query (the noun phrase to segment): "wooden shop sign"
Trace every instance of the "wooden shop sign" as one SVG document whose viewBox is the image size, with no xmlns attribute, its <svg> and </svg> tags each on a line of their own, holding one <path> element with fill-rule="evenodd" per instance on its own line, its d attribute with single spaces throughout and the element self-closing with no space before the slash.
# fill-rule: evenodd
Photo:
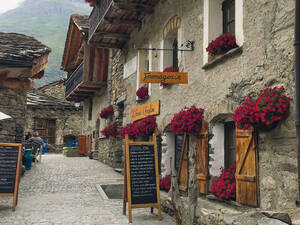
<svg viewBox="0 0 300 225">
<path fill-rule="evenodd" d="M 144 118 L 151 115 L 158 115 L 160 112 L 160 101 L 158 100 L 153 102 L 152 102 L 142 105 L 134 107 L 131 108 L 131 122 L 135 122 L 136 121 Z"/>
<path fill-rule="evenodd" d="M 21 151 L 21 144 L 14 144 L 0 143 L 0 196 L 9 196 L 13 197 L 13 200 L 12 211 L 15 211 L 18 199 L 19 177 L 20 173 Z"/>
<path fill-rule="evenodd" d="M 153 83 L 172 84 L 187 84 L 188 82 L 188 73 L 186 72 L 140 72 L 140 83 Z"/>
<path fill-rule="evenodd" d="M 153 208 L 158 208 L 158 217 L 160 221 L 162 218 L 161 211 L 159 183 L 158 158 L 156 131 L 153 135 L 153 141 L 147 142 L 135 142 L 129 139 L 126 133 L 125 140 L 125 156 L 124 171 L 123 210 L 123 214 L 126 215 L 126 205 L 128 202 L 128 208 L 129 222 L 132 223 L 132 208 L 151 208 L 151 212 L 153 212 Z"/>
</svg>

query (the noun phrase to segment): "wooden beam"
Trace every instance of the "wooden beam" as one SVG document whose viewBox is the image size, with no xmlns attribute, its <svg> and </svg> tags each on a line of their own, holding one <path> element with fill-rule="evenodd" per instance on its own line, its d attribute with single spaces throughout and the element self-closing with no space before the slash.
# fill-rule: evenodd
<svg viewBox="0 0 300 225">
<path fill-rule="evenodd" d="M 124 40 L 128 40 L 130 39 L 130 35 L 129 34 L 121 33 L 105 32 L 96 32 L 96 35 L 101 36 L 104 38 L 120 39 Z"/>
<path fill-rule="evenodd" d="M 104 18 L 104 22 L 109 24 L 112 25 L 129 26 L 137 26 L 141 25 L 142 22 L 138 20 L 130 20 L 115 18 Z"/>
<path fill-rule="evenodd" d="M 149 14 L 152 14 L 154 11 L 154 5 L 151 5 L 139 3 L 133 3 L 117 2 L 119 3 L 114 2 L 112 5 L 113 8 L 122 10 L 133 11 L 137 11 Z"/>
<path fill-rule="evenodd" d="M 94 92 L 98 90 L 100 89 L 98 88 L 91 87 L 93 88 L 89 87 L 79 87 L 79 91 L 82 92 Z"/>
</svg>

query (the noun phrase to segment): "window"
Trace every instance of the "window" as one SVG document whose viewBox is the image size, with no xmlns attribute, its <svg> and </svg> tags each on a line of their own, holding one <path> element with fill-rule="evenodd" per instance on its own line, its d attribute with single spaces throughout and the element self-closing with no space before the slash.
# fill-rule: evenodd
<svg viewBox="0 0 300 225">
<path fill-rule="evenodd" d="M 225 164 L 225 168 L 227 168 L 234 163 L 235 163 L 236 159 L 235 133 L 235 126 L 234 122 L 226 122 L 224 125 L 224 146 Z"/>
<path fill-rule="evenodd" d="M 178 42 L 176 38 L 173 43 L 173 58 L 172 56 L 173 60 L 173 68 L 178 68 Z"/>
<path fill-rule="evenodd" d="M 93 100 L 91 97 L 89 100 L 89 107 L 88 116 L 88 120 L 92 120 L 92 116 L 93 104 Z"/>
<path fill-rule="evenodd" d="M 208 54 L 206 51 L 208 44 L 213 40 L 214 40 L 223 33 L 229 32 L 235 36 L 236 40 L 238 46 L 242 46 L 244 41 L 243 32 L 243 0 L 204 0 L 204 5 L 203 38 L 203 63 L 206 64 L 209 60 Z"/>
<path fill-rule="evenodd" d="M 235 1 L 233 0 L 226 0 L 222 3 L 223 21 L 223 33 L 227 33 L 228 32 L 232 34 L 233 36 L 235 33 Z"/>
</svg>

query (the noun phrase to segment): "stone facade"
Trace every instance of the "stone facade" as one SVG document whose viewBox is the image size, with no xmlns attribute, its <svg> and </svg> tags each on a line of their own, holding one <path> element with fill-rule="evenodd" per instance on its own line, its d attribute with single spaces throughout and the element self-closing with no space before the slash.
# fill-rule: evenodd
<svg viewBox="0 0 300 225">
<path fill-rule="evenodd" d="M 240 48 L 236 53 L 225 56 L 217 62 L 202 69 L 205 49 L 203 36 L 205 31 L 204 2 L 200 1 L 189 0 L 183 1 L 167 0 L 158 2 L 154 14 L 145 19 L 141 28 L 132 32 L 130 40 L 120 57 L 124 59 L 124 64 L 140 54 L 137 50 L 129 47 L 134 45 L 138 47 L 151 46 L 155 48 L 161 48 L 165 40 L 163 39 L 165 27 L 171 17 L 177 16 L 181 18 L 181 24 L 177 31 L 177 37 L 179 46 L 189 40 L 195 41 L 195 50 L 190 52 L 179 52 L 179 70 L 189 73 L 189 83 L 185 85 L 170 85 L 162 89 L 158 84 L 151 84 L 151 96 L 144 103 L 159 99 L 161 103 L 160 115 L 156 117 L 159 128 L 163 133 L 169 125 L 174 113 L 178 112 L 186 106 L 194 105 L 205 109 L 205 120 L 210 123 L 210 132 L 213 137 L 212 128 L 216 122 L 226 122 L 219 116 L 225 115 L 231 117 L 235 108 L 250 94 L 256 93 L 265 87 L 284 86 L 286 90 L 286 95 L 292 98 L 289 118 L 285 121 L 281 122 L 278 127 L 269 132 L 259 134 L 259 160 L 258 164 L 259 170 L 259 187 L 260 197 L 259 206 L 264 209 L 294 208 L 297 195 L 297 188 L 296 137 L 294 121 L 295 114 L 294 89 L 294 65 L 293 42 L 294 1 L 269 0 L 257 1 L 236 1 L 242 2 L 243 12 L 243 17 L 236 18 L 237 23 L 243 23 L 243 37 Z M 124 74 L 125 80 L 126 96 L 123 121 L 123 125 L 130 122 L 130 108 L 141 103 L 137 102 L 135 93 L 138 85 L 137 78 L 139 71 L 139 67 L 131 74 Z M 149 58 L 151 71 L 162 71 L 167 60 L 163 52 L 149 51 Z M 124 65 L 120 65 L 117 71 L 121 71 Z M 210 150 L 212 159 L 214 153 Z"/>
<path fill-rule="evenodd" d="M 63 78 L 59 80 L 48 84 L 43 86 L 37 89 L 40 91 L 40 92 L 58 99 L 65 99 L 65 88 L 64 81 L 65 83 L 65 78 Z"/>
<path fill-rule="evenodd" d="M 25 120 L 26 106 L 26 91 L 21 91 L 5 88 L 0 88 L 0 111 L 12 117 L 11 119 L 1 120 L 0 123 L 0 142 L 5 143 L 21 143 L 24 139 Z"/>
</svg>

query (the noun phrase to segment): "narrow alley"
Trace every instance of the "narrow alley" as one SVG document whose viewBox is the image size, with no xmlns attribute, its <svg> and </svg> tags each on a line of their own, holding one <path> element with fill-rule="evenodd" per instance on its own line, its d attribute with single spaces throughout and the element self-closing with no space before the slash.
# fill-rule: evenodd
<svg viewBox="0 0 300 225">
<path fill-rule="evenodd" d="M 25 175 L 21 178 L 19 193 L 19 201 L 15 212 L 11 212 L 11 206 L 12 198 L 4 197 L 0 197 L 0 225 L 10 225 L 14 224 L 19 225 L 51 225 L 49 224 L 58 225 L 90 225 L 94 224 L 101 225 L 119 225 L 128 224 L 128 218 L 122 214 L 122 199 L 107 199 L 99 187 L 100 185 L 115 184 L 123 184 L 123 176 L 117 173 L 111 168 L 95 160 L 91 160 L 86 157 L 67 158 L 59 154 L 50 154 L 43 156 L 42 162 L 35 165 L 30 171 L 26 171 Z M 141 209 L 133 209 L 133 224 L 138 225 L 150 225 L 159 224 L 164 225 L 175 224 L 174 219 L 163 213 L 163 220 L 158 222 L 156 209 L 151 216 L 149 207 Z"/>
</svg>

